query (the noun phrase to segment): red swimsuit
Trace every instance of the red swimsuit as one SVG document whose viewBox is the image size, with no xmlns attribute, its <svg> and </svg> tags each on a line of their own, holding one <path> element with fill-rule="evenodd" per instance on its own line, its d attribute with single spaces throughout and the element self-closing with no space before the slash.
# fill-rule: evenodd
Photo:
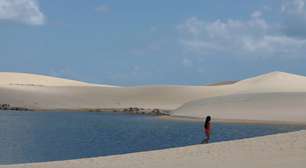
<svg viewBox="0 0 306 168">
<path fill-rule="evenodd" d="M 210 134 L 210 129 L 211 125 L 209 123 L 207 128 L 204 127 L 204 129 L 206 136 L 209 136 Z"/>
</svg>

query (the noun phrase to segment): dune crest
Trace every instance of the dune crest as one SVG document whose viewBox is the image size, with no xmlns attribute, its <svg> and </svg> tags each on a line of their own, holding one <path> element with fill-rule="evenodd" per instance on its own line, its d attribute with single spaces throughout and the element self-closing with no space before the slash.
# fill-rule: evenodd
<svg viewBox="0 0 306 168">
<path fill-rule="evenodd" d="M 247 120 L 270 121 L 283 121 L 305 123 L 306 121 L 306 77 L 298 75 L 277 71 L 242 80 L 223 89 L 223 95 L 214 96 L 196 100 L 186 103 L 174 111 L 172 115 L 183 116 L 202 117 L 206 115 L 212 115 L 218 119 Z"/>
<path fill-rule="evenodd" d="M 92 86 L 96 84 L 90 84 L 90 83 L 73 80 L 54 77 L 43 75 L 25 73 L 7 72 L 0 72 L 0 85 L 11 85 L 30 86 Z M 103 86 L 109 86 L 107 85 L 100 85 Z"/>
<path fill-rule="evenodd" d="M 283 122 L 302 123 L 306 123 L 306 92 L 300 93 L 264 93 L 240 94 L 207 98 L 189 102 L 174 111 L 173 111 L 172 115 L 178 116 L 195 117 L 202 117 L 208 115 L 212 115 L 216 119 L 224 120 L 243 121 L 252 121 L 257 122 L 261 121 L 272 122 Z"/>
<path fill-rule="evenodd" d="M 260 86 L 261 88 L 264 84 L 265 87 L 271 87 L 271 86 L 275 87 L 279 86 L 280 87 L 287 87 L 287 86 L 305 89 L 305 86 L 301 86 L 306 84 L 306 77 L 304 76 L 287 73 L 283 72 L 282 72 L 277 71 L 273 72 L 261 75 L 243 80 L 240 81 L 235 84 L 240 85 L 255 85 L 258 87 Z"/>
<path fill-rule="evenodd" d="M 304 112 L 306 101 L 306 77 L 282 72 L 274 72 L 239 81 L 235 83 L 227 85 L 207 86 L 185 86 L 171 85 L 125 87 L 110 87 L 107 85 L 101 85 L 40 75 L 2 72 L 0 75 L 0 104 L 8 104 L 17 107 L 39 110 L 48 110 L 63 109 L 67 110 L 88 109 L 119 109 L 133 107 L 151 109 L 174 110 L 171 114 L 175 115 L 200 117 L 213 111 L 215 117 L 225 119 L 239 119 L 262 120 L 265 118 L 270 120 L 285 121 L 301 121 L 301 119 L 306 119 L 306 112 Z M 263 118 L 254 114 L 260 114 Z"/>
</svg>

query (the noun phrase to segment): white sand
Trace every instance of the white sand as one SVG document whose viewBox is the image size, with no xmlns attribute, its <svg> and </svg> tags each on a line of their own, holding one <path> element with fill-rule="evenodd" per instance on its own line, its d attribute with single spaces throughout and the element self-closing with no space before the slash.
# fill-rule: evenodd
<svg viewBox="0 0 306 168">
<path fill-rule="evenodd" d="M 227 87 L 224 92 L 230 92 L 227 90 L 236 90 L 230 94 L 210 97 L 209 97 L 188 102 L 176 110 L 171 114 L 178 116 L 199 117 L 210 115 L 217 119 L 246 120 L 271 121 L 280 121 L 293 122 L 306 123 L 306 77 L 280 72 L 275 72 L 240 81 Z"/>
<path fill-rule="evenodd" d="M 70 80 L 59 78 L 33 74 L 23 73 L 4 72 L 0 72 L 0 85 L 8 85 L 12 86 L 16 85 L 35 86 L 35 85 L 38 86 L 87 86 L 92 84 L 78 81 Z"/>
<path fill-rule="evenodd" d="M 185 147 L 162 150 L 121 155 L 95 158 L 53 162 L 7 166 L 0 166 L 0 168 L 172 168 L 200 168 L 204 167 L 215 168 L 237 168 L 241 167 L 248 168 L 304 168 L 306 164 L 306 131 L 300 131 L 291 133 L 281 134 L 262 137 L 233 141 L 217 143 L 205 145 L 197 145 Z"/>
<path fill-rule="evenodd" d="M 110 109 L 136 107 L 150 109 L 156 108 L 168 110 L 175 110 L 172 115 L 201 117 L 210 113 L 214 118 L 221 119 L 246 119 L 250 120 L 291 121 L 306 122 L 306 93 L 306 77 L 280 72 L 271 73 L 240 81 L 232 84 L 212 86 L 149 86 L 127 87 L 112 87 L 108 85 L 99 85 L 39 75 L 35 75 L 20 73 L 0 73 L 0 103 L 4 103 L 19 107 L 23 107 L 33 109 L 53 110 L 58 109 L 72 110 L 81 109 Z"/>
<path fill-rule="evenodd" d="M 13 106 L 22 107 L 33 109 L 43 109 L 47 110 L 62 109 L 79 109 L 112 108 L 140 107 L 147 108 L 175 109 L 184 103 L 193 100 L 203 97 L 203 94 L 198 92 L 202 89 L 205 93 L 205 87 L 184 86 L 154 86 L 132 87 L 116 87 L 108 85 L 99 85 L 70 80 L 39 75 L 35 75 L 22 73 L 0 73 L 0 102 L 3 104 L 9 104 Z"/>
<path fill-rule="evenodd" d="M 306 92 L 297 93 L 291 92 L 284 93 L 265 93 L 239 94 L 224 96 L 208 98 L 198 100 L 187 103 L 173 112 L 172 115 L 180 116 L 195 117 L 202 117 L 208 115 L 212 115 L 215 119 L 226 120 L 243 120 L 264 121 L 283 122 L 302 123 L 306 124 Z"/>
<path fill-rule="evenodd" d="M 49 110 L 60 109 L 74 109 L 117 108 L 134 107 L 168 109 L 173 110 L 172 115 L 177 115 L 191 117 L 201 117 L 208 114 L 212 115 L 214 119 L 235 120 L 275 121 L 284 122 L 301 122 L 306 123 L 306 77 L 280 72 L 274 72 L 226 85 L 208 86 L 153 86 L 131 87 L 112 87 L 108 85 L 99 85 L 38 75 L 11 73 L 0 73 L 0 104 L 8 103 L 14 106 L 36 109 L 45 109 Z M 109 168 L 116 167 L 153 167 L 224 167 L 228 168 L 243 167 L 254 167 L 303 168 L 306 164 L 306 131 L 250 139 L 205 145 L 201 145 L 157 151 L 88 159 L 83 159 L 71 161 L 65 161 L 36 164 L 18 165 L 14 167 L 52 167 L 56 168 L 101 167 Z"/>
</svg>

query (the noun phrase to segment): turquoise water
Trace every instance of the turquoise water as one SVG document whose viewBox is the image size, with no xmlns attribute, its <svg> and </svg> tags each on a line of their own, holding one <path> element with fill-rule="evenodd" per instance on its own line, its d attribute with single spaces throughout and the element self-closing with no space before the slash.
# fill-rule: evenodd
<svg viewBox="0 0 306 168">
<path fill-rule="evenodd" d="M 22 112 L 0 111 L 0 164 L 7 164 L 37 162 L 60 160 L 83 158 L 136 152 L 199 144 L 203 138 L 201 122 L 174 120 L 163 120 L 157 117 L 151 116 L 125 114 L 121 113 L 67 112 Z M 231 140 L 265 135 L 302 129 L 302 126 L 278 125 L 231 124 L 213 123 L 213 129 L 212 142 Z"/>
</svg>

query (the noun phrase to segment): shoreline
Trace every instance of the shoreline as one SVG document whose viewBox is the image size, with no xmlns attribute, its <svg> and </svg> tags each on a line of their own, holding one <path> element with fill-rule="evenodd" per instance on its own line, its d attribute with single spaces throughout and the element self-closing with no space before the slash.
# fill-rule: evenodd
<svg viewBox="0 0 306 168">
<path fill-rule="evenodd" d="M 203 122 L 203 118 L 197 117 L 187 116 L 183 116 L 171 115 L 171 110 L 169 110 L 154 108 L 151 109 L 137 108 L 141 110 L 131 111 L 126 110 L 131 108 L 106 108 L 92 109 L 88 108 L 78 109 L 63 109 L 59 108 L 57 109 L 38 109 L 16 110 L 5 110 L 3 111 L 22 112 L 24 111 L 29 112 L 72 112 L 70 113 L 77 112 L 82 112 L 86 113 L 95 112 L 99 112 L 104 113 L 102 112 L 119 113 L 124 113 L 134 115 L 141 115 L 156 116 L 163 120 L 179 120 L 188 121 L 199 122 Z M 306 123 L 302 122 L 286 121 L 278 121 L 262 120 L 258 120 L 236 119 L 224 119 L 218 118 L 214 119 L 213 117 L 213 122 L 217 123 L 242 124 L 255 124 L 262 125 L 260 124 L 269 125 L 285 125 L 302 126 L 306 128 Z M 134 109 L 136 108 L 135 106 Z"/>
<path fill-rule="evenodd" d="M 221 118 L 214 119 L 213 117 L 212 122 L 219 123 L 229 123 L 238 124 L 254 124 L 277 125 L 282 125 L 305 126 L 306 129 L 306 123 L 302 122 L 284 121 L 279 121 L 261 120 L 253 120 L 235 119 L 219 119 Z M 168 120 L 179 120 L 190 121 L 199 122 L 203 122 L 203 118 L 198 117 L 182 116 L 168 115 L 170 116 L 160 116 L 161 119 Z"/>
<path fill-rule="evenodd" d="M 169 116 L 171 111 L 171 110 L 162 109 L 156 108 L 139 108 L 135 107 L 123 108 L 90 108 L 70 109 L 63 108 L 47 109 L 34 109 L 28 108 L 14 107 L 14 109 L 0 109 L 0 113 L 2 111 L 22 112 L 26 111 L 29 112 L 72 112 L 70 113 L 77 112 L 82 112 L 86 113 L 95 112 L 103 112 L 122 113 L 133 114 L 144 115 L 163 116 Z"/>
</svg>

